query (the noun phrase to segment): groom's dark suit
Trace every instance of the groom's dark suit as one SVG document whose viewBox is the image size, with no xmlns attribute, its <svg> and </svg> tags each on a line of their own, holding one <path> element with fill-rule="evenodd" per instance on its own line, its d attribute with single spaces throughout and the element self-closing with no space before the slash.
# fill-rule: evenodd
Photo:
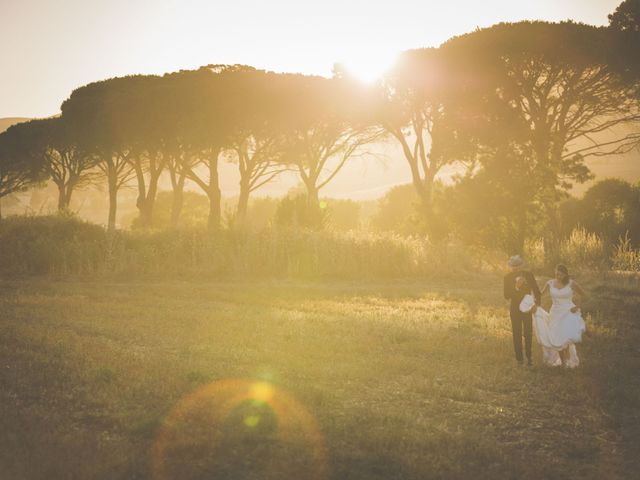
<svg viewBox="0 0 640 480">
<path fill-rule="evenodd" d="M 510 300 L 510 315 L 512 326 L 512 330 L 515 355 L 518 362 L 523 362 L 522 341 L 522 337 L 524 332 L 525 348 L 526 356 L 530 364 L 532 359 L 531 353 L 532 339 L 532 314 L 528 313 L 524 313 L 519 310 L 519 305 L 526 294 L 533 294 L 537 305 L 540 304 L 541 294 L 535 278 L 531 272 L 523 270 L 509 272 L 504 278 L 504 298 Z M 527 284 L 523 290 L 517 290 L 515 284 L 516 277 L 523 277 Z"/>
</svg>

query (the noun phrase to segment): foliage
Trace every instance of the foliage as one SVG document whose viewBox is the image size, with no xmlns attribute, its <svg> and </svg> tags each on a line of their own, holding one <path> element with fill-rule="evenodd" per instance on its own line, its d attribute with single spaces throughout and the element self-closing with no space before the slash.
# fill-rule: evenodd
<svg viewBox="0 0 640 480">
<path fill-rule="evenodd" d="M 548 274 L 553 271 L 553 266 L 558 263 L 568 264 L 570 270 L 579 272 L 583 274 L 590 274 L 595 271 L 605 271 L 610 268 L 613 262 L 613 255 L 612 250 L 605 240 L 593 233 L 589 232 L 582 228 L 576 228 L 560 241 L 557 255 L 551 258 L 545 255 L 543 242 L 542 238 L 526 240 L 523 252 L 527 262 L 535 271 Z"/>
<path fill-rule="evenodd" d="M 327 217 L 326 224 L 329 229 L 340 231 L 358 230 L 361 226 L 361 205 L 356 201 L 345 199 L 332 199 L 326 198 L 321 201 L 321 206 L 325 207 L 327 211 Z"/>
<path fill-rule="evenodd" d="M 610 246 L 614 245 L 620 237 L 628 236 L 633 245 L 640 245 L 640 187 L 618 179 L 606 179 L 598 182 L 588 189 L 582 199 L 571 198 L 564 201 L 560 206 L 560 210 L 563 229 L 567 235 L 574 229 L 579 227 L 597 235 Z"/>
<path fill-rule="evenodd" d="M 419 233 L 419 223 L 420 199 L 415 190 L 412 184 L 393 186 L 383 197 L 378 200 L 377 209 L 371 220 L 371 224 L 372 230 L 380 232 L 395 232 L 403 234 L 415 234 Z"/>
<path fill-rule="evenodd" d="M 620 237 L 615 249 L 612 260 L 612 269 L 622 271 L 640 272 L 640 250 L 634 249 L 627 233 L 624 237 Z"/>
<path fill-rule="evenodd" d="M 24 127 L 15 125 L 0 134 L 0 201 L 8 195 L 25 191 L 43 182 L 47 177 L 43 156 L 37 154 L 32 148 L 28 148 L 23 135 Z"/>
<path fill-rule="evenodd" d="M 72 191 L 100 175 L 107 180 L 110 208 L 107 228 L 114 231 L 118 190 L 134 178 L 137 189 L 138 227 L 190 225 L 201 212 L 188 212 L 193 195 L 184 193 L 187 182 L 194 182 L 207 197 L 208 224 L 211 229 L 221 228 L 223 204 L 218 168 L 221 161 L 237 162 L 240 178 L 240 192 L 235 214 L 229 217 L 229 226 L 250 225 L 250 194 L 286 169 L 297 170 L 307 197 L 284 199 L 275 216 L 277 224 L 319 228 L 332 224 L 341 230 L 357 226 L 355 204 L 325 202 L 330 208 L 321 209 L 320 192 L 352 157 L 367 154 L 367 146 L 387 136 L 397 141 L 409 166 L 417 201 L 395 206 L 394 192 L 382 202 L 373 227 L 386 232 L 391 228 L 404 234 L 427 234 L 436 242 L 454 234 L 473 245 L 498 247 L 510 252 L 523 251 L 525 242 L 543 234 L 547 253 L 558 256 L 559 241 L 578 225 L 567 212 L 577 204 L 560 205 L 573 185 L 591 179 L 585 158 L 628 151 L 639 141 L 634 122 L 639 119 L 638 83 L 623 65 L 633 65 L 619 40 L 630 35 L 620 19 L 632 20 L 635 2 L 625 1 L 612 16 L 610 29 L 572 23 L 524 22 L 491 26 L 449 40 L 439 48 L 407 50 L 379 84 L 365 87 L 337 67 L 333 78 L 268 72 L 245 65 L 212 65 L 163 75 L 137 75 L 91 83 L 75 90 L 62 106 L 62 117 L 27 122 L 6 132 L 22 132 L 10 160 L 42 157 L 45 171 L 59 187 L 60 209 L 68 207 Z M 610 241 L 629 227 L 632 241 L 636 242 L 635 219 L 601 222 L 585 217 L 581 225 Z M 0 139 L 0 196 L 29 186 L 35 170 L 25 165 L 27 183 L 6 181 L 6 142 Z M 468 167 L 453 189 L 443 189 L 435 179 L 442 166 L 455 163 Z M 172 188 L 170 207 L 167 193 L 156 201 L 162 175 L 169 175 Z"/>
<path fill-rule="evenodd" d="M 295 190 L 288 195 L 279 200 L 273 217 L 275 225 L 287 227 L 319 228 L 326 228 L 339 231 L 357 230 L 360 226 L 360 203 L 350 200 L 344 200 L 328 198 L 322 198 L 317 206 L 310 202 L 306 193 L 299 193 Z M 248 225 L 253 224 L 249 220 Z"/>
<path fill-rule="evenodd" d="M 609 259 L 606 244 L 600 237 L 593 233 L 589 233 L 583 229 L 577 229 L 572 232 L 570 236 L 560 244 L 559 257 L 558 261 L 573 266 L 572 268 L 583 270 L 601 270 L 607 268 Z"/>
<path fill-rule="evenodd" d="M 275 215 L 275 221 L 276 225 L 285 227 L 320 228 L 327 222 L 327 213 L 321 204 L 309 199 L 307 193 L 300 193 L 292 195 L 288 195 L 282 198 L 279 203 Z"/>
<path fill-rule="evenodd" d="M 609 28 L 612 34 L 614 51 L 610 61 L 615 69 L 620 72 L 631 82 L 635 82 L 637 86 L 640 76 L 640 57 L 638 54 L 638 46 L 640 43 L 640 0 L 624 0 L 608 18 L 610 23 Z M 636 92 L 640 100 L 640 87 L 639 85 Z"/>
<path fill-rule="evenodd" d="M 27 217 L 9 217 L 0 224 L 0 273 L 17 275 L 48 274 L 60 275 L 79 274 L 92 275 L 103 269 L 109 253 L 109 239 L 101 227 L 82 221 L 67 213 L 63 213 L 53 216 Z"/>
<path fill-rule="evenodd" d="M 87 185 L 95 179 L 93 168 L 97 163 L 97 159 L 92 152 L 84 148 L 81 144 L 78 137 L 67 122 L 59 117 L 33 120 L 12 126 L 6 133 L 9 136 L 13 158 L 28 158 L 35 159 L 43 170 L 46 177 L 51 179 L 58 189 L 58 210 L 68 210 L 73 192 L 77 189 Z"/>
<path fill-rule="evenodd" d="M 246 224 L 252 228 L 258 230 L 262 230 L 271 226 L 274 220 L 278 206 L 281 200 L 280 198 L 264 197 L 256 197 L 250 201 L 247 213 Z"/>
<path fill-rule="evenodd" d="M 286 160 L 300 175 L 300 180 L 305 187 L 308 201 L 311 207 L 318 208 L 320 203 L 320 192 L 341 170 L 348 161 L 357 155 L 366 154 L 363 148 L 381 138 L 381 133 L 375 124 L 375 119 L 370 105 L 372 98 L 371 92 L 348 78 L 337 76 L 331 79 L 309 76 L 290 75 L 283 77 L 287 93 L 282 114 L 285 118 Z M 321 221 L 322 215 L 314 215 L 316 221 Z"/>
<path fill-rule="evenodd" d="M 636 245 L 640 245 L 640 187 L 631 185 L 627 182 L 616 179 L 608 179 L 599 182 L 588 190 L 581 201 L 582 211 L 582 224 L 586 229 L 599 235 L 612 244 L 616 242 L 618 238 L 623 237 L 628 233 L 630 241 Z"/>
<path fill-rule="evenodd" d="M 183 194 L 183 203 L 182 207 L 183 211 L 178 222 L 180 227 L 199 227 L 206 226 L 209 204 L 208 200 L 206 196 L 193 191 L 185 191 Z M 173 227 L 171 220 L 171 216 L 174 198 L 172 191 L 160 191 L 157 196 L 154 208 L 154 228 L 159 229 L 167 229 Z M 132 228 L 141 228 L 139 216 L 132 221 Z"/>
<path fill-rule="evenodd" d="M 608 15 L 611 29 L 612 28 L 619 31 L 628 31 L 640 33 L 640 0 L 624 0 L 616 9 L 612 14 Z"/>
<path fill-rule="evenodd" d="M 246 216 L 250 194 L 286 169 L 295 167 L 307 187 L 311 202 L 318 204 L 318 191 L 332 180 L 347 160 L 362 146 L 376 138 L 368 129 L 366 110 L 361 91 L 348 81 L 293 74 L 278 74 L 243 65 L 208 65 L 193 71 L 182 71 L 162 76 L 139 75 L 93 83 L 75 90 L 62 106 L 63 117 L 73 127 L 76 137 L 100 159 L 99 166 L 108 179 L 111 206 L 108 227 L 114 228 L 117 190 L 134 174 L 138 189 L 139 224 L 147 228 L 153 224 L 153 213 L 160 175 L 169 172 L 174 194 L 171 223 L 175 227 L 182 211 L 182 194 L 186 180 L 194 182 L 209 199 L 209 227 L 220 227 L 222 204 L 218 168 L 220 160 L 228 160 L 237 163 L 240 175 L 240 194 L 235 217 L 241 223 Z"/>
<path fill-rule="evenodd" d="M 582 220 L 583 214 L 583 204 L 581 199 L 571 196 L 567 196 L 558 204 L 559 218 L 559 227 L 561 238 L 565 239 L 570 236 L 575 229 L 584 227 Z"/>
<path fill-rule="evenodd" d="M 447 124 L 448 104 L 452 97 L 460 93 L 448 66 L 448 60 L 441 49 L 427 48 L 406 51 L 401 54 L 395 66 L 385 76 L 379 88 L 378 113 L 378 122 L 385 132 L 399 143 L 411 173 L 412 184 L 420 201 L 418 210 L 421 221 L 426 222 L 432 233 L 433 214 L 432 209 L 434 183 L 436 176 L 442 167 L 461 159 L 448 150 L 448 142 L 452 141 L 453 130 Z"/>
<path fill-rule="evenodd" d="M 558 203 L 574 183 L 581 183 L 592 177 L 584 162 L 587 157 L 624 152 L 632 149 L 637 139 L 637 133 L 616 133 L 613 139 L 603 136 L 615 126 L 631 124 L 639 118 L 635 84 L 622 77 L 608 62 L 612 52 L 609 30 L 569 22 L 554 24 L 539 22 L 523 22 L 515 24 L 500 24 L 449 40 L 441 48 L 452 60 L 463 88 L 456 100 L 460 106 L 453 109 L 453 124 L 460 137 L 469 139 L 460 144 L 474 147 L 465 154 L 485 167 L 487 160 L 502 156 L 524 158 L 518 176 L 529 181 L 532 193 L 526 195 L 535 202 L 547 221 L 545 227 L 545 249 L 553 256 L 560 236 L 557 208 Z"/>
<path fill-rule="evenodd" d="M 478 171 L 471 170 L 465 175 L 459 177 L 454 185 L 444 189 L 437 202 L 443 220 L 449 223 L 452 231 L 469 244 L 497 247 L 510 254 L 522 253 L 526 239 L 536 237 L 540 232 L 541 219 L 544 215 L 536 201 L 536 188 L 532 178 L 535 174 L 527 156 L 523 154 L 519 155 L 508 149 L 497 151 L 482 158 L 483 168 Z"/>
<path fill-rule="evenodd" d="M 0 272 L 7 275 L 25 274 L 130 275 L 190 276 L 195 275 L 213 278 L 244 277 L 309 278 L 377 278 L 422 277 L 438 274 L 447 275 L 480 269 L 483 261 L 462 245 L 432 245 L 424 239 L 403 237 L 389 234 L 346 233 L 295 228 L 270 228 L 260 231 L 241 229 L 223 229 L 212 232 L 203 228 L 156 231 L 108 232 L 99 227 L 68 216 L 49 217 L 10 217 L 0 225 L 0 242 L 3 246 L 0 259 Z"/>
</svg>

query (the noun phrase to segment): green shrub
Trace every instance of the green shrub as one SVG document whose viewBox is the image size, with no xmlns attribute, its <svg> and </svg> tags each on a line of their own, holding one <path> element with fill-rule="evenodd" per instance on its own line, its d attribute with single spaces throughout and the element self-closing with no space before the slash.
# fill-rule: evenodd
<svg viewBox="0 0 640 480">
<path fill-rule="evenodd" d="M 562 262 L 579 268 L 602 269 L 606 267 L 608 263 L 608 257 L 605 243 L 600 237 L 593 233 L 588 233 L 585 229 L 574 229 L 569 237 L 560 244 L 560 257 Z"/>
<path fill-rule="evenodd" d="M 612 260 L 612 268 L 615 270 L 636 272 L 640 272 L 640 251 L 632 248 L 631 240 L 628 234 L 625 234 L 625 236 L 620 238 L 613 255 Z"/>
<path fill-rule="evenodd" d="M 524 256 L 529 266 L 535 270 L 542 272 L 547 270 L 556 263 L 560 262 L 565 263 L 573 269 L 599 270 L 608 268 L 611 261 L 608 248 L 605 241 L 596 234 L 590 233 L 580 228 L 573 230 L 569 236 L 560 242 L 557 256 L 548 262 L 545 261 L 544 243 L 541 238 L 527 241 L 525 245 Z"/>
<path fill-rule="evenodd" d="M 326 205 L 323 201 L 319 207 L 309 202 L 306 194 L 303 193 L 295 195 L 290 195 L 283 198 L 278 205 L 275 214 L 275 221 L 277 226 L 284 227 L 320 228 L 327 223 L 327 216 Z"/>
<path fill-rule="evenodd" d="M 71 217 L 50 216 L 46 217 L 12 217 L 0 223 L 0 273 L 7 274 L 83 274 L 128 276 L 135 275 L 188 276 L 219 278 L 233 276 L 245 277 L 310 278 L 380 278 L 421 277 L 437 274 L 453 274 L 480 268 L 481 263 L 471 250 L 459 244 L 433 244 L 423 237 L 407 237 L 391 234 L 328 231 L 300 228 L 268 228 L 258 231 L 247 229 L 224 229 L 213 232 L 204 228 L 196 228 L 155 231 L 127 231 L 107 232 L 102 228 Z"/>
<path fill-rule="evenodd" d="M 102 227 L 85 222 L 71 215 L 62 214 L 53 216 L 10 217 L 0 222 L 0 272 L 7 274 L 75 274 L 94 273 L 103 267 L 107 250 L 106 235 Z"/>
</svg>

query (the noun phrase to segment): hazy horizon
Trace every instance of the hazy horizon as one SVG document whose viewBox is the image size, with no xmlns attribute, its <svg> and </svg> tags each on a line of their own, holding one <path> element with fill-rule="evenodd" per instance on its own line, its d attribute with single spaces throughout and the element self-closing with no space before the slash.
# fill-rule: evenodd
<svg viewBox="0 0 640 480">
<path fill-rule="evenodd" d="M 326 0 L 323 4 L 279 0 L 266 4 L 253 0 L 230 2 L 208 2 L 204 0 L 129 1 L 121 0 L 84 2 L 80 0 L 62 0 L 58 2 L 3 0 L 0 18 L 0 54 L 5 60 L 5 72 L 0 90 L 0 117 L 46 117 L 58 113 L 60 105 L 74 89 L 93 81 L 132 74 L 159 74 L 214 63 L 240 63 L 270 70 L 329 75 L 334 62 L 342 62 L 362 78 L 371 78 L 384 69 L 398 52 L 408 49 L 438 45 L 452 36 L 497 23 L 530 20 L 562 21 L 567 19 L 597 25 L 607 24 L 607 14 L 615 10 L 620 0 L 566 0 L 560 3 L 549 0 L 518 2 L 493 0 L 480 4 L 467 0 L 440 2 L 421 2 L 397 0 L 391 9 L 386 2 L 375 2 Z"/>
</svg>

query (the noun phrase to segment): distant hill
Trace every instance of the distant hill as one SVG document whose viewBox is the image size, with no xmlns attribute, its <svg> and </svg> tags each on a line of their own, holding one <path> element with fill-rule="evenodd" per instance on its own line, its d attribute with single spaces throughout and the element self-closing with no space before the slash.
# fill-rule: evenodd
<svg viewBox="0 0 640 480">
<path fill-rule="evenodd" d="M 30 120 L 30 118 L 14 117 L 10 117 L 6 118 L 0 118 L 0 133 L 6 130 L 11 126 L 14 124 L 19 123 Z"/>
</svg>

